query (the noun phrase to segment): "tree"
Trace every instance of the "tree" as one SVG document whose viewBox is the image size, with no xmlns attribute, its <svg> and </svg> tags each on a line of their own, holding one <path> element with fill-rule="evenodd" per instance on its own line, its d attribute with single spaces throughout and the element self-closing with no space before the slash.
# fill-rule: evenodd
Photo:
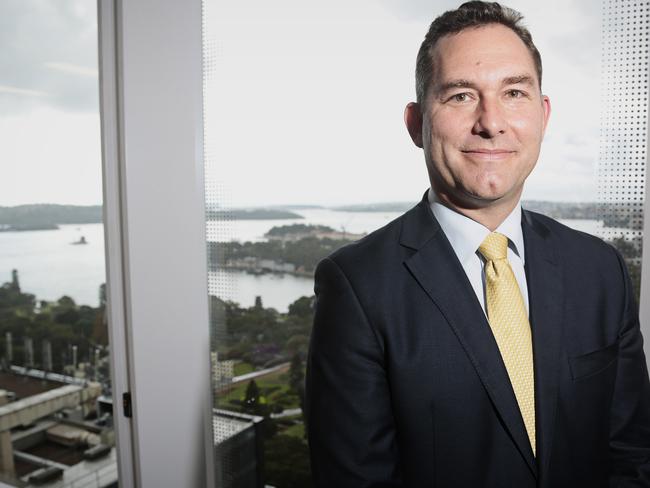
<svg viewBox="0 0 650 488">
<path fill-rule="evenodd" d="M 62 309 L 69 309 L 77 307 L 74 301 L 71 297 L 70 297 L 66 295 L 65 295 L 60 298 L 57 302 L 58 307 Z"/>
<path fill-rule="evenodd" d="M 304 411 L 305 390 L 304 381 L 304 370 L 302 361 L 299 352 L 293 355 L 290 366 L 289 377 L 289 384 L 291 389 L 298 395 L 300 403 L 300 408 Z"/>
<path fill-rule="evenodd" d="M 297 334 L 291 336 L 286 343 L 286 349 L 292 356 L 298 354 L 301 358 L 305 358 L 307 354 L 309 343 L 309 336 L 302 334 Z"/>
<path fill-rule="evenodd" d="M 303 385 L 304 379 L 304 375 L 302 361 L 299 354 L 294 354 L 291 361 L 290 365 L 289 376 L 289 384 L 292 390 L 298 394 Z"/>
<path fill-rule="evenodd" d="M 284 488 L 309 488 L 313 486 L 311 475 L 309 457 L 309 449 L 306 443 L 298 438 L 285 435 L 279 434 L 266 441 L 264 446 L 265 468 L 265 483 Z"/>
<path fill-rule="evenodd" d="M 626 260 L 638 257 L 640 256 L 640 252 L 635 246 L 632 241 L 628 240 L 623 236 L 620 236 L 610 241 L 611 244 L 619 250 L 619 251 Z"/>
<path fill-rule="evenodd" d="M 4 283 L 0 288 L 0 321 L 15 313 L 29 316 L 33 314 L 36 302 L 34 295 L 23 293 L 20 290 L 18 271 L 14 269 L 12 272 L 12 281 Z"/>
<path fill-rule="evenodd" d="M 259 411 L 260 401 L 260 392 L 259 388 L 254 380 L 250 380 L 245 393 L 245 397 L 243 403 L 243 408 L 246 412 L 255 414 Z"/>
<path fill-rule="evenodd" d="M 288 310 L 289 315 L 290 315 L 302 318 L 306 318 L 313 319 L 313 302 L 315 297 L 313 295 L 312 297 L 302 296 L 289 305 Z"/>
<path fill-rule="evenodd" d="M 108 330 L 105 309 L 100 309 L 96 315 L 93 324 L 93 328 L 91 338 L 94 344 L 98 345 L 107 346 L 109 341 L 108 334 Z"/>
</svg>

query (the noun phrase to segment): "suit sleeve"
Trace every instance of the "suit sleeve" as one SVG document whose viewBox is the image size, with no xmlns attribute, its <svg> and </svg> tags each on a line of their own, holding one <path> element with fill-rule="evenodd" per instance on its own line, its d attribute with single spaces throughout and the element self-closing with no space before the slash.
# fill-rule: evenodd
<svg viewBox="0 0 650 488">
<path fill-rule="evenodd" d="M 319 263 L 315 275 L 316 304 L 306 372 L 306 419 L 313 479 L 317 488 L 401 488 L 395 429 L 381 339 L 370 323 L 348 279 L 336 262 L 328 257 Z"/>
<path fill-rule="evenodd" d="M 610 427 L 610 464 L 611 468 L 609 486 L 613 488 L 650 487 L 650 388 L 637 307 L 626 265 L 617 250 L 617 255 L 624 279 L 625 301 L 621 328 L 619 334 L 619 347 L 618 366 L 615 389 L 612 400 Z"/>
</svg>

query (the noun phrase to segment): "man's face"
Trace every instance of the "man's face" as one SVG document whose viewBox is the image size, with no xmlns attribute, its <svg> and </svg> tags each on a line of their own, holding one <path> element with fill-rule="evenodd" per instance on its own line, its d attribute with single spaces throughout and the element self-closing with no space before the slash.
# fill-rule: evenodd
<svg viewBox="0 0 650 488">
<path fill-rule="evenodd" d="M 445 36 L 438 41 L 433 52 L 433 78 L 421 107 L 409 105 L 418 113 L 414 128 L 413 115 L 406 114 L 407 124 L 416 145 L 423 147 L 432 186 L 442 200 L 460 208 L 483 208 L 498 204 L 515 204 L 521 194 L 525 180 L 535 166 L 550 110 L 549 98 L 542 95 L 532 56 L 525 45 L 512 30 L 498 23 L 477 28 L 468 28 L 459 33 Z"/>
</svg>

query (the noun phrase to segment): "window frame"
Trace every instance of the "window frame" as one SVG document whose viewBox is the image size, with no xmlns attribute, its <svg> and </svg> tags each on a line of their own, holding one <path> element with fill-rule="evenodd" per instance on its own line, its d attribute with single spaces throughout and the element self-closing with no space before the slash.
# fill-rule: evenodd
<svg viewBox="0 0 650 488">
<path fill-rule="evenodd" d="M 205 228 L 202 83 L 202 2 L 180 2 L 173 0 L 98 0 L 100 80 L 108 309 L 113 383 L 114 421 L 118 445 L 119 486 L 214 486 L 214 442 L 212 432 L 212 402 Z M 131 393 L 132 418 L 123 416 L 122 394 Z"/>
</svg>

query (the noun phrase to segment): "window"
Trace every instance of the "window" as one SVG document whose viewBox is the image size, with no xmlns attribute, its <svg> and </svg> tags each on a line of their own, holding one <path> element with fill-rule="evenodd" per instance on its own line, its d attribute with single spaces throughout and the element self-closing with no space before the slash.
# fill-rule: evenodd
<svg viewBox="0 0 650 488">
<path fill-rule="evenodd" d="M 97 12 L 94 2 L 72 0 L 45 2 L 31 1 L 2 3 L 0 15 L 3 20 L 3 71 L 0 77 L 0 132 L 3 138 L 0 147 L 0 268 L 0 415 L 7 430 L 0 432 L 0 476 L 3 486 L 32 486 L 56 479 L 59 486 L 117 487 L 118 477 L 116 442 L 114 428 L 109 335 L 106 294 L 97 49 Z"/>
<path fill-rule="evenodd" d="M 235 4 L 218 0 L 204 0 L 204 134 L 213 381 L 216 410 L 214 427 L 224 441 L 216 447 L 220 486 L 237 486 L 246 479 L 278 486 L 310 486 L 308 461 L 301 410 L 303 369 L 311 323 L 314 268 L 318 260 L 342 245 L 375 230 L 416 204 L 429 182 L 421 152 L 414 148 L 402 123 L 403 106 L 414 97 L 415 56 L 433 16 L 458 5 L 452 1 L 436 5 L 379 1 L 311 3 L 297 2 Z M 543 91 L 551 97 L 553 109 L 538 165 L 526 186 L 522 207 L 549 215 L 570 226 L 610 241 L 623 253 L 639 295 L 647 137 L 647 23 L 635 23 L 650 14 L 648 2 L 604 1 L 602 10 L 581 4 L 557 3 L 556 8 L 523 0 L 508 3 L 523 13 L 544 61 Z"/>
</svg>

